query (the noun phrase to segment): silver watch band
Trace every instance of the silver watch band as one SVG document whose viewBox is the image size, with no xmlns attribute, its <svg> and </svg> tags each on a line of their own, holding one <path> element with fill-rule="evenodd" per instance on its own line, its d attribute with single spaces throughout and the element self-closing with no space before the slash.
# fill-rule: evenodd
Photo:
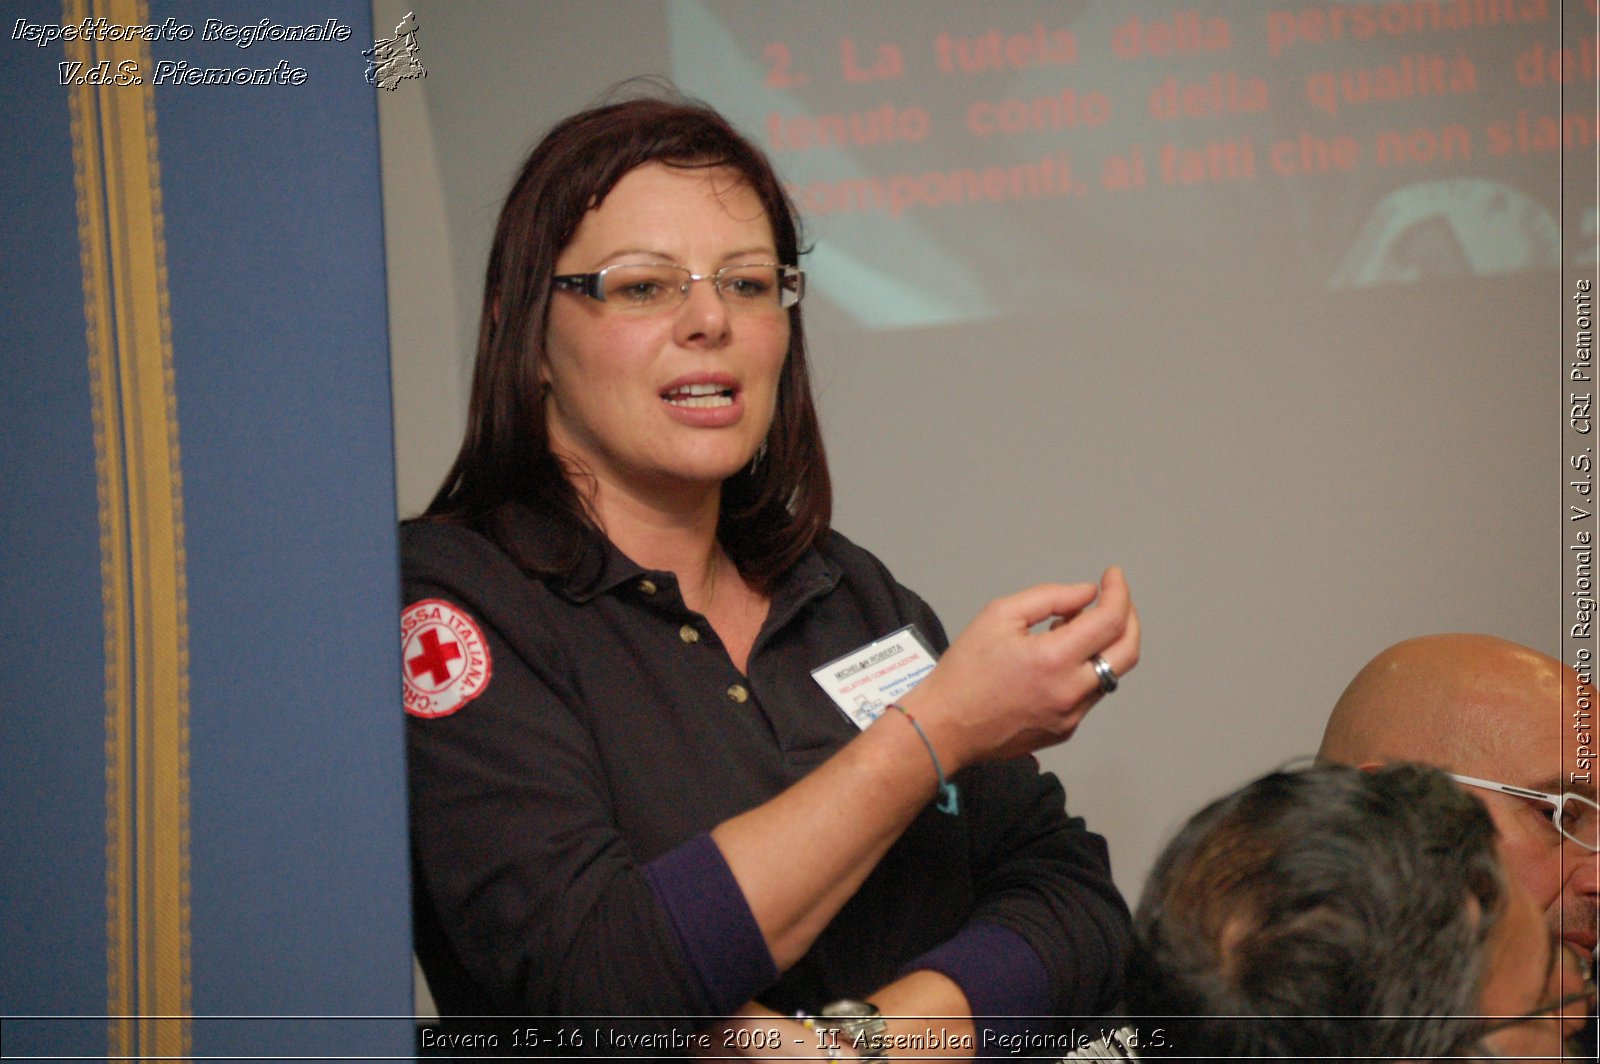
<svg viewBox="0 0 1600 1064">
<path fill-rule="evenodd" d="M 851 999 L 842 999 L 825 1006 L 818 1014 L 819 1019 L 826 1020 L 826 1026 L 839 1030 L 841 1042 L 847 1041 L 863 1060 L 883 1060 L 887 1058 L 887 1023 L 876 1006 L 870 1003 Z"/>
</svg>

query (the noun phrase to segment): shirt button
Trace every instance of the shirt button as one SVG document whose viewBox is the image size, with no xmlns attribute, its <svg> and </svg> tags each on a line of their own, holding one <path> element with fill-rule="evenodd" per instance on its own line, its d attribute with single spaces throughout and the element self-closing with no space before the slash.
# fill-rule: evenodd
<svg viewBox="0 0 1600 1064">
<path fill-rule="evenodd" d="M 692 625 L 686 624 L 680 628 L 679 634 L 682 641 L 687 644 L 693 644 L 699 641 L 700 634 Z"/>
<path fill-rule="evenodd" d="M 651 579 L 645 578 L 640 580 L 636 586 L 639 591 L 645 595 L 654 595 L 657 591 L 657 586 Z"/>
<path fill-rule="evenodd" d="M 727 696 L 729 700 L 735 703 L 743 703 L 747 701 L 749 697 L 749 692 L 743 685 L 735 684 L 727 688 Z"/>
</svg>

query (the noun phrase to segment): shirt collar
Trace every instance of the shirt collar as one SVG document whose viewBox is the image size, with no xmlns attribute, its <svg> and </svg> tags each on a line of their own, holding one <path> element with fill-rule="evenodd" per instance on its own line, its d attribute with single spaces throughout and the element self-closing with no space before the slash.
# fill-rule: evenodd
<svg viewBox="0 0 1600 1064">
<path fill-rule="evenodd" d="M 526 561 L 535 571 L 546 574 L 542 577 L 553 590 L 574 602 L 583 603 L 642 573 L 642 568 L 617 551 L 607 540 L 586 530 L 574 529 L 542 508 L 518 502 L 511 504 L 504 526 L 515 556 Z M 575 551 L 577 562 L 570 571 L 563 573 Z"/>
<path fill-rule="evenodd" d="M 574 603 L 586 603 L 623 585 L 635 583 L 650 572 L 617 549 L 610 541 L 602 536 L 586 536 L 580 550 L 580 561 L 569 576 L 555 575 L 547 578 L 552 588 Z M 784 623 L 788 614 L 835 587 L 841 577 L 838 571 L 813 548 L 777 580 L 772 596 L 773 605 L 769 619 Z M 521 554 L 549 572 L 561 567 L 561 544 L 570 531 L 543 510 L 517 503 L 512 535 Z"/>
</svg>

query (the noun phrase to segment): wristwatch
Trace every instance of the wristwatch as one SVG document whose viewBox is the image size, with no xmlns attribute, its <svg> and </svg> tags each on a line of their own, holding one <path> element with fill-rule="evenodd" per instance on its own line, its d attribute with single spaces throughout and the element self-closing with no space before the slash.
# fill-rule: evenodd
<svg viewBox="0 0 1600 1064">
<path fill-rule="evenodd" d="M 887 1023 L 876 1006 L 867 1002 L 850 999 L 841 999 L 822 1008 L 817 1016 L 834 1022 L 827 1025 L 840 1031 L 842 1040 L 847 1040 L 852 1047 L 856 1048 L 862 1060 L 887 1060 Z"/>
</svg>

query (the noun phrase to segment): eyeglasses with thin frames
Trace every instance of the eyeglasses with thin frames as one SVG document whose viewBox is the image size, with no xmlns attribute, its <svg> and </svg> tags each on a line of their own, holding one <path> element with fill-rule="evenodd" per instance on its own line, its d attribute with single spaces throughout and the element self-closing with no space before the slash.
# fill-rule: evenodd
<svg viewBox="0 0 1600 1064">
<path fill-rule="evenodd" d="M 771 263 L 737 264 L 726 266 L 709 275 L 698 275 L 683 267 L 664 263 L 611 265 L 593 273 L 561 275 L 551 279 L 554 289 L 577 293 L 603 303 L 610 312 L 647 315 L 677 310 L 687 299 L 691 284 L 708 280 L 727 308 L 739 311 L 769 311 L 795 306 L 804 295 L 804 273 L 798 267 Z"/>
<path fill-rule="evenodd" d="M 1591 852 L 1600 852 L 1600 807 L 1594 800 L 1572 792 L 1553 794 L 1458 774 L 1450 773 L 1450 778 L 1465 785 L 1552 805 L 1551 821 L 1560 834 Z"/>
</svg>

